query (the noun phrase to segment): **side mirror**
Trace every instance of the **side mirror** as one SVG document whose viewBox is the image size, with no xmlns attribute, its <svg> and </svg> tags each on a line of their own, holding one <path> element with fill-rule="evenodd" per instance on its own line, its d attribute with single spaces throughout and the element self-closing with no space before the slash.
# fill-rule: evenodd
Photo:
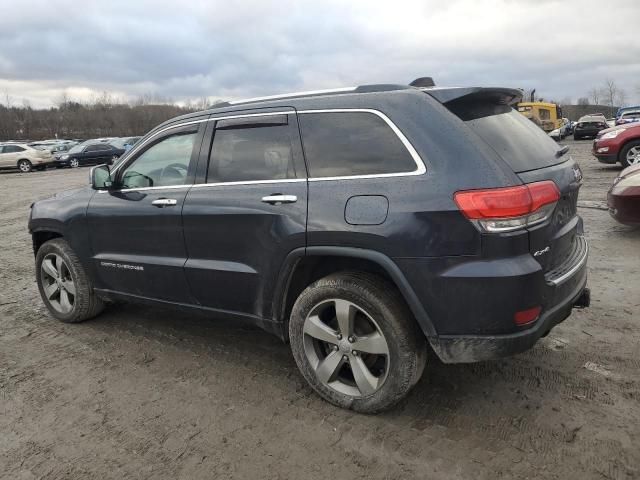
<svg viewBox="0 0 640 480">
<path fill-rule="evenodd" d="M 98 165 L 100 166 L 93 167 L 90 172 L 90 180 L 92 188 L 98 190 L 104 190 L 108 189 L 112 187 L 113 183 L 110 170 L 108 165 Z"/>
</svg>

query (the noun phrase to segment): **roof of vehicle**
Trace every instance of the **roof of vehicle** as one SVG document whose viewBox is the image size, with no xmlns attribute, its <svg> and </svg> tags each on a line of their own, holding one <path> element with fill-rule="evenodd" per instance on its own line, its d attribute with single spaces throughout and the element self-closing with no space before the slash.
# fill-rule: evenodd
<svg viewBox="0 0 640 480">
<path fill-rule="evenodd" d="M 519 106 L 541 106 L 548 107 L 552 108 L 557 106 L 557 104 L 549 102 L 535 101 L 537 102 L 520 102 L 516 105 Z"/>
<path fill-rule="evenodd" d="M 158 126 L 159 128 L 178 121 L 182 121 L 206 115 L 238 112 L 249 109 L 266 108 L 295 108 L 299 109 L 310 108 L 322 108 L 325 104 L 336 103 L 337 98 L 344 98 L 344 103 L 363 108 L 362 95 L 382 95 L 427 93 L 441 103 L 446 103 L 463 97 L 472 96 L 494 97 L 505 103 L 512 103 L 523 95 L 520 90 L 509 88 L 466 87 L 439 87 L 433 86 L 425 87 L 395 84 L 373 84 L 353 87 L 344 87 L 333 89 L 298 92 L 236 100 L 217 104 L 206 110 L 186 114 L 169 120 Z"/>
<path fill-rule="evenodd" d="M 585 115 L 578 120 L 578 122 L 601 122 L 602 120 L 602 116 L 596 115 Z"/>
</svg>

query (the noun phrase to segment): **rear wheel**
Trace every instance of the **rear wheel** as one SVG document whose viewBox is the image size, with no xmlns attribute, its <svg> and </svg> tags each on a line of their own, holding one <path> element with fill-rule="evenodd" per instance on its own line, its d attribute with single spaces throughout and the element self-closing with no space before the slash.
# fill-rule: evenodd
<svg viewBox="0 0 640 480">
<path fill-rule="evenodd" d="M 36 259 L 37 282 L 42 299 L 51 314 L 57 319 L 67 323 L 76 323 L 96 316 L 104 309 L 104 303 L 94 294 L 92 282 L 86 274 L 78 258 L 65 240 L 58 238 L 44 243 L 37 252 Z"/>
<path fill-rule="evenodd" d="M 32 171 L 33 167 L 31 162 L 27 159 L 23 159 L 18 161 L 17 166 L 20 171 L 24 173 L 28 173 Z"/>
<path fill-rule="evenodd" d="M 334 274 L 317 281 L 302 292 L 293 308 L 289 325 L 291 348 L 298 367 L 309 384 L 326 400 L 338 406 L 365 413 L 373 413 L 389 408 L 406 396 L 422 374 L 426 359 L 426 343 L 423 335 L 396 289 L 378 276 L 361 273 Z"/>
<path fill-rule="evenodd" d="M 628 167 L 632 165 L 636 165 L 640 164 L 640 140 L 638 140 L 627 143 L 620 152 L 619 159 L 621 163 L 624 167 Z"/>
</svg>

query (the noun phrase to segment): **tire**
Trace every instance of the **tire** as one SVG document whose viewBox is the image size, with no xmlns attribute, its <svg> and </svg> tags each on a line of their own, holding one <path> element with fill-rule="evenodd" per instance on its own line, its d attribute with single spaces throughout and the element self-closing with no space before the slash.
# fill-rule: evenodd
<svg viewBox="0 0 640 480">
<path fill-rule="evenodd" d="M 575 139 L 573 140 L 578 140 L 582 139 L 582 137 L 574 134 L 573 138 Z"/>
<path fill-rule="evenodd" d="M 42 300 L 53 317 L 65 323 L 77 323 L 97 316 L 104 308 L 104 302 L 93 292 L 93 285 L 86 273 L 80 261 L 68 243 L 62 237 L 45 242 L 39 249 L 36 256 L 36 274 L 38 286 Z M 57 262 L 62 259 L 62 266 Z"/>
<path fill-rule="evenodd" d="M 119 158 L 119 156 L 117 155 L 113 155 L 110 160 L 109 165 L 113 165 Z"/>
<path fill-rule="evenodd" d="M 72 168 L 78 168 L 79 166 L 79 160 L 75 158 L 72 158 L 69 162 L 69 166 Z"/>
<path fill-rule="evenodd" d="M 315 282 L 303 291 L 294 304 L 289 323 L 289 332 L 291 349 L 298 368 L 311 387 L 324 399 L 337 406 L 363 413 L 374 413 L 388 409 L 405 397 L 420 378 L 425 367 L 427 351 L 425 337 L 396 288 L 378 276 L 357 272 L 346 272 L 330 275 Z M 341 329 L 335 312 L 338 304 L 353 306 L 357 311 L 353 321 L 356 327 L 346 340 L 340 336 Z M 321 365 L 340 362 L 336 368 L 330 367 L 324 371 L 333 371 L 333 375 L 321 380 Z M 311 322 L 308 318 L 323 319 L 321 334 L 330 340 L 319 340 L 315 328 L 317 322 Z M 376 349 L 386 350 L 382 355 L 365 353 Z M 377 341 L 375 349 L 369 348 L 370 342 L 374 335 Z M 370 376 L 363 375 L 363 364 Z M 360 372 L 358 376 L 361 381 L 356 381 L 356 371 Z M 380 335 L 385 346 L 380 347 Z"/>
<path fill-rule="evenodd" d="M 640 140 L 636 140 L 628 143 L 622 148 L 619 154 L 619 160 L 623 167 L 628 167 L 632 165 L 636 165 L 640 164 Z"/>
<path fill-rule="evenodd" d="M 17 166 L 19 170 L 23 173 L 28 173 L 32 171 L 33 169 L 32 163 L 28 160 L 26 159 L 22 159 L 17 162 Z"/>
</svg>

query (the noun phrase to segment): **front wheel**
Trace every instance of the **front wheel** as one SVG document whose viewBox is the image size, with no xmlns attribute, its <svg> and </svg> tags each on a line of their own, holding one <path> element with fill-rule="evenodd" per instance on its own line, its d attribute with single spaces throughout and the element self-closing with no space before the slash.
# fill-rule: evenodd
<svg viewBox="0 0 640 480">
<path fill-rule="evenodd" d="M 74 158 L 70 160 L 69 164 L 71 168 L 78 168 L 79 166 L 79 160 L 75 158 Z"/>
<path fill-rule="evenodd" d="M 626 168 L 632 165 L 636 165 L 640 164 L 640 140 L 638 140 L 627 143 L 620 152 L 619 158 L 622 165 Z"/>
<path fill-rule="evenodd" d="M 45 242 L 39 249 L 36 256 L 36 268 L 37 282 L 42 299 L 50 313 L 57 319 L 67 323 L 76 323 L 96 316 L 103 310 L 104 305 L 100 298 L 95 295 L 91 281 L 85 272 L 80 261 L 67 242 L 60 238 Z"/>
<path fill-rule="evenodd" d="M 411 313 L 395 288 L 377 276 L 355 272 L 334 274 L 319 280 L 304 290 L 295 303 L 290 317 L 289 332 L 292 352 L 298 367 L 307 381 L 322 398 L 338 406 L 364 413 L 375 413 L 389 408 L 405 397 L 421 376 L 426 362 L 426 342 Z"/>
<path fill-rule="evenodd" d="M 31 162 L 28 160 L 24 159 L 19 161 L 18 162 L 17 166 L 20 171 L 24 173 L 28 173 L 32 171 L 33 167 Z"/>
</svg>

